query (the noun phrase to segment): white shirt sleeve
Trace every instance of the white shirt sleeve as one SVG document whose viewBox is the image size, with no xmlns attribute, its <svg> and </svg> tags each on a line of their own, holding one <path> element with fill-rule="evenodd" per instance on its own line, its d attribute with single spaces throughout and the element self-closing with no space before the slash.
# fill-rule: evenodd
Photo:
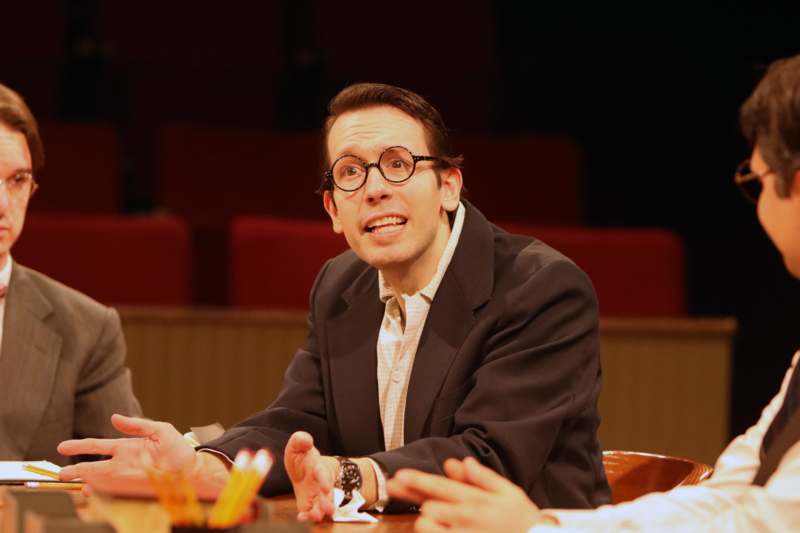
<svg viewBox="0 0 800 533">
<path fill-rule="evenodd" d="M 368 459 L 376 477 L 377 487 L 377 492 L 378 500 L 366 509 L 371 510 L 383 512 L 389 500 L 388 492 L 386 486 L 386 479 L 382 469 L 377 462 L 370 458 Z"/>
<path fill-rule="evenodd" d="M 791 375 L 800 355 L 798 351 L 778 393 L 763 411 L 758 423 L 731 443 L 717 461 L 714 475 L 707 481 L 695 486 L 680 487 L 665 493 L 654 493 L 630 502 L 614 506 L 605 506 L 593 511 L 546 510 L 546 512 L 558 519 L 562 527 L 538 526 L 531 528 L 530 532 L 565 531 L 609 532 L 674 531 L 705 533 L 767 531 L 790 531 L 800 523 L 800 443 L 795 444 L 783 458 L 776 471 L 763 488 L 750 484 L 760 465 L 760 448 L 763 437 L 782 404 Z"/>
</svg>

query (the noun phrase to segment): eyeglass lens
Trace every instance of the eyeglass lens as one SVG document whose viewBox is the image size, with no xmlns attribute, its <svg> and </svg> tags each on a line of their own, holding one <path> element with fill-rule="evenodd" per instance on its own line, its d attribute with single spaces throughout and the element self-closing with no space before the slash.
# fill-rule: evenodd
<svg viewBox="0 0 800 533">
<path fill-rule="evenodd" d="M 407 180 L 413 172 L 415 163 L 412 155 L 407 149 L 400 147 L 390 147 L 382 153 L 378 161 L 378 166 L 381 173 L 387 180 L 394 182 L 401 182 Z M 345 190 L 354 190 L 359 188 L 363 183 L 365 179 L 367 163 L 355 156 L 344 156 L 336 161 L 332 170 L 333 178 L 337 186 Z"/>
</svg>

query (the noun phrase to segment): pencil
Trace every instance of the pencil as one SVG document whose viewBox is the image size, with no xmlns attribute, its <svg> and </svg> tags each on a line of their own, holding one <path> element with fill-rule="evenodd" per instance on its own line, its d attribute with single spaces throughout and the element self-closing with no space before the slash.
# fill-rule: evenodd
<svg viewBox="0 0 800 533">
<path fill-rule="evenodd" d="M 264 480 L 272 465 L 272 458 L 269 452 L 265 449 L 260 449 L 256 454 L 249 467 L 249 475 L 246 477 L 237 499 L 231 509 L 228 518 L 229 526 L 238 523 L 246 513 L 250 504 L 256 496 Z"/>
<path fill-rule="evenodd" d="M 48 470 L 28 463 L 23 463 L 23 469 L 27 470 L 27 471 L 46 476 L 53 479 L 57 481 L 60 479 L 59 473 Z"/>
<path fill-rule="evenodd" d="M 208 521 L 208 525 L 213 528 L 220 528 L 227 527 L 228 519 L 237 495 L 241 490 L 243 479 L 251 461 L 251 454 L 249 450 L 243 449 L 237 453 L 233 467 L 230 472 L 230 476 L 217 500 L 211 510 Z"/>
<path fill-rule="evenodd" d="M 27 482 L 23 485 L 28 488 L 44 489 L 67 490 L 81 490 L 84 484 L 80 483 L 60 482 L 37 482 L 33 481 L 31 482 Z"/>
</svg>

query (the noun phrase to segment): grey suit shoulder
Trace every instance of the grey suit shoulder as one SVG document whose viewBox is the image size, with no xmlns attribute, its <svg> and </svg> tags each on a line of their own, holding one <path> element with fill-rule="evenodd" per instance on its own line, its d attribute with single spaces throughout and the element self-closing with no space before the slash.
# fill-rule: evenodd
<svg viewBox="0 0 800 533">
<path fill-rule="evenodd" d="M 7 295 L 2 348 L 0 352 L 0 389 L 4 390 L 7 399 L 0 407 L 0 459 L 46 459 L 63 464 L 67 460 L 56 452 L 56 446 L 62 440 L 81 437 L 110 437 L 119 435 L 110 423 L 110 415 L 116 412 L 131 415 L 141 415 L 141 409 L 133 393 L 130 372 L 125 366 L 125 344 L 119 317 L 116 311 L 38 272 L 14 263 Z"/>
</svg>

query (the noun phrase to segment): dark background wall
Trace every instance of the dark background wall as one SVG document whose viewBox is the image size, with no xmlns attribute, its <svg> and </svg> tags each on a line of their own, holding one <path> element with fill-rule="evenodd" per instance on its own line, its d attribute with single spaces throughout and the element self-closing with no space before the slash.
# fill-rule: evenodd
<svg viewBox="0 0 800 533">
<path fill-rule="evenodd" d="M 732 5 L 673 13 L 653 5 L 644 10 L 588 11 L 578 6 L 544 7 L 535 2 L 426 2 L 415 0 L 383 6 L 372 2 L 244 1 L 225 3 L 63 1 L 4 4 L 0 21 L 0 80 L 23 93 L 40 119 L 113 123 L 122 138 L 122 204 L 126 213 L 158 210 L 154 143 L 160 126 L 176 123 L 285 132 L 317 130 L 328 99 L 347 83 L 370 80 L 398 84 L 426 95 L 457 134 L 475 132 L 498 134 L 557 133 L 573 137 L 583 149 L 586 173 L 583 222 L 592 226 L 662 226 L 676 231 L 687 245 L 690 313 L 698 315 L 733 315 L 740 321 L 735 357 L 733 433 L 746 428 L 775 391 L 793 350 L 800 345 L 800 284 L 787 275 L 780 259 L 756 221 L 754 208 L 741 199 L 731 182 L 734 167 L 749 152 L 737 129 L 737 111 L 769 61 L 800 52 L 798 8 L 770 10 Z M 519 175 L 492 176 L 494 187 L 536 195 L 538 163 L 522 154 L 507 154 L 518 161 Z"/>
</svg>

